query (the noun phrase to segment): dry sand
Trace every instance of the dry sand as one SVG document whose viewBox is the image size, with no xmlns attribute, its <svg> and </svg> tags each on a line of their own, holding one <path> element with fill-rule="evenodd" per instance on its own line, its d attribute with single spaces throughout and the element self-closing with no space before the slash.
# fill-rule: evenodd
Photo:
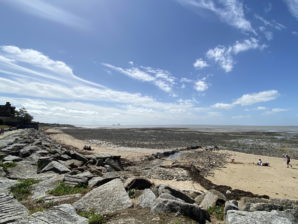
<svg viewBox="0 0 298 224">
<path fill-rule="evenodd" d="M 265 194 L 273 198 L 282 198 L 298 200 L 298 160 L 291 160 L 292 168 L 287 168 L 285 159 L 281 158 L 262 156 L 231 151 L 223 151 L 231 154 L 232 158 L 236 159 L 234 164 L 230 162 L 226 164 L 225 168 L 219 169 L 214 172 L 214 176 L 207 177 L 216 184 L 227 185 L 235 188 L 252 192 L 256 194 Z M 257 166 L 256 164 L 259 158 L 261 158 L 263 162 L 269 162 L 271 166 L 267 167 Z"/>
<path fill-rule="evenodd" d="M 298 200 L 298 160 L 291 160 L 292 168 L 287 168 L 285 160 L 281 158 L 262 156 L 231 151 L 223 151 L 221 152 L 231 154 L 231 158 L 235 158 L 235 163 L 227 163 L 225 167 L 214 171 L 214 176 L 210 176 L 207 178 L 217 184 L 224 185 L 258 194 L 265 194 L 273 198 L 279 198 L 294 199 Z M 65 134 L 60 130 L 56 129 L 48 129 L 47 131 L 53 139 L 63 144 L 74 146 L 81 149 L 86 145 L 91 145 L 94 150 L 93 153 L 103 153 L 107 154 L 120 155 L 124 158 L 132 160 L 136 160 L 146 155 L 149 155 L 158 151 L 153 149 L 148 150 L 133 148 L 128 148 L 120 147 L 121 149 L 113 147 L 101 147 L 97 145 L 93 145 L 81 140 L 76 139 L 69 135 Z M 171 181 L 153 180 L 157 184 L 166 184 L 179 189 L 190 190 L 205 191 L 199 184 L 188 181 Z M 271 167 L 262 167 L 255 165 L 260 157 L 263 162 L 269 162 Z"/>
</svg>

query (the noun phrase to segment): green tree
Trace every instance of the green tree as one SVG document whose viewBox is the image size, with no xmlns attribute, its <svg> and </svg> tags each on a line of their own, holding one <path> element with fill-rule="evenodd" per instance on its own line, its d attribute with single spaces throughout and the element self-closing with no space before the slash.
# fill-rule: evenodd
<svg viewBox="0 0 298 224">
<path fill-rule="evenodd" d="M 18 111 L 17 109 L 15 115 L 18 120 L 23 123 L 31 123 L 33 119 L 33 116 L 30 115 L 24 107 L 20 108 Z"/>
</svg>

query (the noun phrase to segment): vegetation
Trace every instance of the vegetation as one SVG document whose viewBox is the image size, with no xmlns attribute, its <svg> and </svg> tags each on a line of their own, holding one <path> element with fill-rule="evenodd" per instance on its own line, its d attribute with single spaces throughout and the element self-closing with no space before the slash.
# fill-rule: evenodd
<svg viewBox="0 0 298 224">
<path fill-rule="evenodd" d="M 88 219 L 89 223 L 90 224 L 100 224 L 104 223 L 105 220 L 103 216 L 97 213 L 93 210 L 89 210 L 91 211 L 79 211 L 78 213 L 79 215 L 84 217 Z"/>
<path fill-rule="evenodd" d="M 7 173 L 8 168 L 16 167 L 18 165 L 14 162 L 5 163 L 1 162 L 0 162 L 0 167 L 2 167 L 4 171 L 6 171 Z"/>
<path fill-rule="evenodd" d="M 63 182 L 61 182 L 54 188 L 56 189 L 51 190 L 49 193 L 55 196 L 59 196 L 73 194 L 81 193 L 85 193 L 90 190 L 85 186 L 77 186 L 73 187 L 68 185 Z"/>
<path fill-rule="evenodd" d="M 24 107 L 20 108 L 19 110 L 17 110 L 16 109 L 15 116 L 18 120 L 18 121 L 22 123 L 27 124 L 31 123 L 33 119 L 33 116 L 29 114 L 25 108 Z"/>
<path fill-rule="evenodd" d="M 24 179 L 20 181 L 21 182 L 15 185 L 10 188 L 11 193 L 13 194 L 16 199 L 20 201 L 25 200 L 31 195 L 32 185 L 38 183 L 39 181 L 40 180 L 30 179 Z"/>
<path fill-rule="evenodd" d="M 209 207 L 207 210 L 208 212 L 211 216 L 215 216 L 216 218 L 216 219 L 220 220 L 224 220 L 224 208 L 220 206 L 211 206 L 213 207 Z"/>
</svg>

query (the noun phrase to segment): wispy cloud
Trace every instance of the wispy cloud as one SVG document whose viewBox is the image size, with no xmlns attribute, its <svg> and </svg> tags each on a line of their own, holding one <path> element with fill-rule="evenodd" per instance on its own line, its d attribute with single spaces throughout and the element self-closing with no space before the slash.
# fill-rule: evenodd
<svg viewBox="0 0 298 224">
<path fill-rule="evenodd" d="M 143 82 L 147 82 L 151 83 L 156 86 L 160 89 L 165 92 L 171 92 L 173 87 L 175 83 L 175 77 L 170 74 L 170 72 L 160 69 L 156 69 L 149 67 L 145 67 L 143 66 L 137 67 L 132 64 L 133 67 L 129 68 L 124 68 L 116 66 L 107 63 L 103 63 L 101 64 L 107 68 L 111 69 L 125 75 L 133 79 L 135 79 Z"/>
<path fill-rule="evenodd" d="M 63 9 L 53 5 L 53 4 L 48 1 L 36 0 L 8 0 L 10 1 L 5 1 L 5 3 L 9 4 L 29 14 L 48 20 L 68 26 L 75 28 L 85 29 L 89 27 L 89 25 L 87 21 Z"/>
<path fill-rule="evenodd" d="M 289 110 L 285 108 L 273 108 L 271 109 L 270 109 L 264 112 L 265 115 L 268 115 L 276 113 L 286 112 Z"/>
<path fill-rule="evenodd" d="M 266 46 L 265 45 L 261 45 L 258 40 L 254 38 L 250 38 L 243 41 L 242 42 L 236 41 L 234 45 L 228 47 L 220 45 L 212 49 L 209 49 L 206 54 L 207 58 L 214 61 L 214 62 L 218 63 L 225 72 L 229 72 L 232 71 L 235 63 L 234 60 L 234 56 L 242 52 L 244 52 L 253 49 L 262 49 Z"/>
<path fill-rule="evenodd" d="M 218 16 L 222 21 L 234 27 L 243 31 L 248 32 L 255 33 L 255 32 L 252 27 L 250 22 L 246 19 L 244 11 L 244 7 L 242 2 L 238 0 L 179 0 L 177 1 L 184 5 L 188 5 L 195 8 L 208 10 L 212 12 Z"/>
<path fill-rule="evenodd" d="M 206 91 L 209 87 L 207 83 L 205 82 L 207 81 L 201 80 L 197 80 L 199 81 L 195 82 L 195 90 L 199 92 L 202 92 Z"/>
<path fill-rule="evenodd" d="M 207 62 L 200 58 L 196 60 L 194 64 L 193 63 L 194 68 L 199 69 L 201 69 L 209 66 Z"/>
<path fill-rule="evenodd" d="M 266 102 L 274 100 L 279 96 L 279 92 L 276 90 L 267 90 L 269 91 L 264 91 L 256 93 L 249 94 L 245 94 L 231 103 L 217 103 L 212 106 L 213 108 L 222 109 L 230 109 L 237 105 L 240 106 L 247 106 L 263 102 Z"/>
<path fill-rule="evenodd" d="M 298 0 L 284 0 L 284 1 L 287 5 L 289 10 L 293 17 L 294 16 L 297 20 L 298 18 Z"/>
</svg>

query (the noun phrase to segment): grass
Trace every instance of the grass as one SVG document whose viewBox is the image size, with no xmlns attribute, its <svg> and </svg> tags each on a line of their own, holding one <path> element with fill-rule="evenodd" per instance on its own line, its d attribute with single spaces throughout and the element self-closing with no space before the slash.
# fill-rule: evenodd
<svg viewBox="0 0 298 224">
<path fill-rule="evenodd" d="M 105 220 L 103 216 L 97 213 L 93 210 L 89 210 L 91 211 L 78 211 L 78 214 L 83 217 L 87 218 L 89 222 L 89 224 L 100 224 L 104 223 Z"/>
<path fill-rule="evenodd" d="M 211 206 L 213 207 L 209 207 L 207 210 L 208 212 L 211 216 L 215 216 L 216 218 L 216 219 L 220 220 L 224 220 L 224 208 L 220 206 Z"/>
<path fill-rule="evenodd" d="M 0 162 L 0 167 L 2 167 L 4 171 L 7 171 L 9 167 L 10 168 L 15 167 L 18 165 L 14 162 L 5 163 L 1 162 Z"/>
<path fill-rule="evenodd" d="M 13 194 L 16 199 L 20 201 L 25 200 L 31 195 L 32 185 L 38 183 L 39 181 L 40 180 L 30 179 L 24 179 L 20 181 L 21 182 L 15 185 L 10 188 L 11 193 Z"/>
<path fill-rule="evenodd" d="M 60 182 L 54 189 L 49 192 L 51 194 L 55 196 L 69 195 L 70 194 L 85 193 L 89 191 L 89 189 L 85 186 L 77 186 L 73 187 L 68 185 L 63 182 Z"/>
</svg>

